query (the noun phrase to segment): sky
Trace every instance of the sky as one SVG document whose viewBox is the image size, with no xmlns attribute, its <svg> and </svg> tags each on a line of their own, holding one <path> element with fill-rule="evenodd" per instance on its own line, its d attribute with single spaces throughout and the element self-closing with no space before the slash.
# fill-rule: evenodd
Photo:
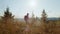
<svg viewBox="0 0 60 34">
<path fill-rule="evenodd" d="M 41 15 L 44 8 L 46 12 L 46 13 L 48 16 L 49 17 L 60 17 L 60 0 L 0 0 L 0 16 L 3 16 L 4 15 L 4 11 L 6 11 L 6 8 L 9 7 L 10 11 L 11 13 L 12 11 L 13 16 L 14 14 L 16 18 L 24 18 L 24 15 L 26 15 L 26 13 L 29 13 L 30 18 L 32 15 L 32 11 L 34 13 L 35 17 L 38 16 L 36 17 L 41 17 Z"/>
</svg>

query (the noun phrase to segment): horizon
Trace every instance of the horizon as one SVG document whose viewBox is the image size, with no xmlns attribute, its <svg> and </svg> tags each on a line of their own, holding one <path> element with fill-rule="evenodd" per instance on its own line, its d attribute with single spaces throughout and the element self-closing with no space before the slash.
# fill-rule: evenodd
<svg viewBox="0 0 60 34">
<path fill-rule="evenodd" d="M 25 18 L 23 17 L 27 14 L 25 13 L 29 13 L 30 18 L 32 15 L 32 11 L 34 13 L 35 17 L 38 16 L 36 17 L 41 17 L 41 12 L 42 14 L 43 9 L 45 9 L 45 11 L 49 18 L 50 17 L 60 17 L 60 3 L 59 5 L 60 1 L 60 0 L 0 0 L 0 16 L 3 16 L 4 14 L 5 9 L 6 11 L 7 5 L 9 7 L 10 11 L 10 13 L 11 11 L 14 16 L 15 14 L 15 18 Z"/>
</svg>

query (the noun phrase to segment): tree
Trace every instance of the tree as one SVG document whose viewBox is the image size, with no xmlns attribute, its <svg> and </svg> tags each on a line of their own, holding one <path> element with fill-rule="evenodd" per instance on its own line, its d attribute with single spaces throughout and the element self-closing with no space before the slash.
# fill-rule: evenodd
<svg viewBox="0 0 60 34">
<path fill-rule="evenodd" d="M 47 15 L 45 11 L 46 10 L 43 10 L 41 18 L 41 27 L 40 27 L 42 31 L 41 30 L 42 34 L 47 34 L 48 31 L 47 26 Z"/>
<path fill-rule="evenodd" d="M 10 23 L 14 18 L 14 15 L 13 17 L 11 12 L 9 12 L 9 8 L 6 8 L 6 12 L 5 10 L 4 15 L 2 18 L 2 19 L 6 24 L 9 20 Z"/>
<path fill-rule="evenodd" d="M 42 22 L 46 23 L 47 19 L 47 13 L 46 15 L 45 10 L 43 10 L 41 19 L 42 21 Z"/>
<path fill-rule="evenodd" d="M 13 17 L 11 12 L 9 12 L 9 8 L 6 8 L 6 11 L 4 12 L 4 16 L 0 17 L 2 18 L 0 25 L 1 32 L 0 33 L 5 34 L 11 33 L 15 27 L 16 30 L 16 28 L 14 24 L 13 26 L 14 19 L 14 15 Z"/>
</svg>

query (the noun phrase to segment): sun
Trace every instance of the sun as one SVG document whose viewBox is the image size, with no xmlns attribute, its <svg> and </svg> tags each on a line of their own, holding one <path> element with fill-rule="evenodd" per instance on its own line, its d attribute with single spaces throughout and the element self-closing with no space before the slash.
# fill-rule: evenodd
<svg viewBox="0 0 60 34">
<path fill-rule="evenodd" d="M 36 2 L 32 1 L 30 4 L 30 6 L 36 6 Z"/>
<path fill-rule="evenodd" d="M 29 6 L 32 7 L 36 7 L 37 5 L 37 4 L 36 0 L 33 0 L 29 1 Z"/>
</svg>

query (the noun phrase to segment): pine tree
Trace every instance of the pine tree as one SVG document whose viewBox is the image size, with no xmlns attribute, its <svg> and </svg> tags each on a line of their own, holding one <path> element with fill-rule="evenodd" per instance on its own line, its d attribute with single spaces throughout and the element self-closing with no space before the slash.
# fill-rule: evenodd
<svg viewBox="0 0 60 34">
<path fill-rule="evenodd" d="M 45 24 L 47 20 L 47 13 L 46 15 L 45 10 L 43 10 L 41 19 Z"/>
<path fill-rule="evenodd" d="M 4 15 L 2 18 L 4 23 L 5 21 L 5 23 L 13 21 L 14 17 L 14 15 L 13 17 L 11 12 L 9 12 L 9 8 L 6 8 L 6 12 L 5 10 Z"/>
<path fill-rule="evenodd" d="M 43 32 L 41 33 L 46 34 L 47 34 L 48 31 L 47 26 L 47 13 L 46 15 L 45 10 L 43 10 L 41 20 L 41 27 Z"/>
</svg>

